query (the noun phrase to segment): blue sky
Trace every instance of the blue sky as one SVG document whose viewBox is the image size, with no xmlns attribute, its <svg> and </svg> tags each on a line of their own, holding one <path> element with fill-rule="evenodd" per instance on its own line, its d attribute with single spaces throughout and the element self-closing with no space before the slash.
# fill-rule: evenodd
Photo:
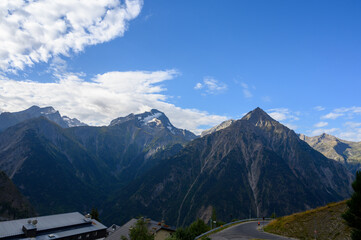
<svg viewBox="0 0 361 240">
<path fill-rule="evenodd" d="M 0 111 L 17 111 L 35 105 L 45 106 L 52 105 L 63 114 L 77 118 L 89 124 L 99 125 L 108 124 L 111 119 L 133 112 L 140 112 L 154 108 L 165 112 L 175 126 L 189 129 L 198 133 L 229 118 L 237 119 L 258 106 L 297 132 L 312 136 L 326 132 L 348 140 L 361 141 L 361 98 L 359 93 L 361 88 L 361 5 L 361 1 L 253 0 L 229 0 L 225 1 L 203 0 L 195 1 L 181 0 L 130 0 L 125 2 L 116 0 L 86 1 L 63 3 L 59 0 L 40 0 L 36 2 L 8 1 L 0 4 L 0 33 L 7 33 L 0 36 L 0 63 L 1 74 L 0 87 Z"/>
</svg>

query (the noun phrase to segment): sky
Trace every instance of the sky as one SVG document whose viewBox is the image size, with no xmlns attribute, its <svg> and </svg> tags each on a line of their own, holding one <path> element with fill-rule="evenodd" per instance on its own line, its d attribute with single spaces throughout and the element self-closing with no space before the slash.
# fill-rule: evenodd
<svg viewBox="0 0 361 240">
<path fill-rule="evenodd" d="M 112 119 L 132 113 L 140 113 L 155 108 L 165 113 L 176 127 L 188 129 L 198 134 L 202 131 L 229 119 L 238 119 L 258 106 L 296 132 L 312 136 L 328 133 L 349 141 L 361 141 L 361 2 L 357 0 L 338 1 L 326 0 L 217 0 L 68 0 L 1 0 L 0 5 L 0 112 L 11 112 L 23 110 L 33 105 L 54 107 L 63 115 L 76 118 L 90 125 L 108 125 Z"/>
</svg>

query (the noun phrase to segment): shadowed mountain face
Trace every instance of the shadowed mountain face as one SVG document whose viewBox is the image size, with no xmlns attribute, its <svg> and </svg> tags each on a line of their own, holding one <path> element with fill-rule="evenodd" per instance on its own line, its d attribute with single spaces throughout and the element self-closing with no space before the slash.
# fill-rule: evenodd
<svg viewBox="0 0 361 240">
<path fill-rule="evenodd" d="M 122 183 L 128 182 L 138 176 L 157 163 L 157 159 L 151 158 L 152 155 L 175 144 L 185 144 L 197 137 L 194 134 L 186 130 L 182 130 L 174 127 L 170 122 L 164 113 L 154 109 L 149 112 L 135 115 L 133 114 L 113 120 L 108 127 L 84 127 L 68 129 L 66 131 L 72 135 L 92 154 L 102 160 L 112 169 L 112 173 L 119 178 Z"/>
<path fill-rule="evenodd" d="M 0 134 L 0 169 L 4 171 L 13 181 L 24 195 L 28 197 L 33 205 L 40 214 L 47 213 L 55 213 L 76 210 L 81 211 L 89 209 L 95 204 L 97 199 L 103 195 L 108 186 L 106 185 L 115 181 L 108 173 L 110 171 L 104 163 L 90 154 L 78 143 L 58 125 L 43 117 L 26 121 L 9 128 Z"/>
<path fill-rule="evenodd" d="M 141 179 L 137 179 L 116 195 L 108 205 L 114 206 L 111 212 L 104 213 L 107 222 L 125 221 L 132 216 L 143 215 L 164 219 L 172 224 L 183 225 L 190 223 L 197 217 L 201 217 L 206 220 L 210 218 L 212 207 L 216 209 L 218 219 L 228 221 L 232 218 L 245 218 L 249 216 L 269 216 L 275 211 L 277 215 L 283 215 L 323 205 L 328 202 L 344 199 L 350 196 L 350 185 L 352 176 L 341 164 L 328 159 L 305 143 L 291 130 L 274 120 L 262 110 L 258 108 L 228 127 L 193 141 L 175 155 L 165 160 L 146 174 Z"/>
<path fill-rule="evenodd" d="M 169 155 L 173 155 L 181 149 L 182 145 L 196 137 L 190 132 L 175 128 L 164 114 L 156 110 L 142 114 L 132 115 L 124 118 L 120 118 L 107 127 L 84 127 L 63 128 L 46 117 L 32 118 L 11 127 L 0 133 L 0 167 L 13 181 L 19 188 L 22 193 L 29 198 L 39 214 L 47 214 L 71 211 L 87 211 L 95 206 L 99 206 L 102 201 L 118 187 L 124 185 L 160 161 L 152 156 L 165 149 Z"/>
<path fill-rule="evenodd" d="M 312 147 L 316 150 L 320 152 L 324 155 L 329 158 L 345 164 L 345 165 L 350 171 L 354 173 L 361 168 L 361 142 L 353 142 L 340 139 L 328 134 L 321 134 L 323 135 L 312 137 L 308 137 L 302 134 L 299 135 L 300 138 L 306 142 Z"/>
<path fill-rule="evenodd" d="M 36 118 L 43 116 L 52 121 L 56 123 L 63 128 L 79 126 L 84 126 L 87 125 L 74 118 L 72 119 L 66 116 L 61 116 L 58 111 L 57 111 L 52 107 L 47 107 L 41 108 L 37 106 L 33 106 L 23 111 L 10 113 L 11 112 L 5 112 L 0 114 L 0 132 L 7 128 L 29 119 Z"/>
<path fill-rule="evenodd" d="M 6 175 L 4 172 L 0 171 L 0 220 L 9 220 L 30 217 L 36 214 L 33 208 L 25 197 L 20 193 L 16 187 L 12 182 Z"/>
</svg>

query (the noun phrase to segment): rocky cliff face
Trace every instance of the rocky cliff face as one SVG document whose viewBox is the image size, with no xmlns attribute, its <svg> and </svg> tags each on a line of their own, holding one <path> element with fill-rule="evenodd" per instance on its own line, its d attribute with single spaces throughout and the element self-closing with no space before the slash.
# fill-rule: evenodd
<svg viewBox="0 0 361 240">
<path fill-rule="evenodd" d="M 4 130 L 9 127 L 13 126 L 19 123 L 33 118 L 37 118 L 41 116 L 45 117 L 51 121 L 56 123 L 63 128 L 79 126 L 84 126 L 87 125 L 74 118 L 73 119 L 66 116 L 61 116 L 59 112 L 52 107 L 47 107 L 41 108 L 37 106 L 33 106 L 23 111 L 10 113 L 11 112 L 5 112 L 0 114 L 0 132 Z"/>
<path fill-rule="evenodd" d="M 196 217 L 209 216 L 206 212 L 215 207 L 218 218 L 228 222 L 232 218 L 245 218 L 249 216 L 269 216 L 275 211 L 278 216 L 319 206 L 331 201 L 336 201 L 349 197 L 351 192 L 350 185 L 352 176 L 341 164 L 328 159 L 304 142 L 291 130 L 274 120 L 262 110 L 258 108 L 228 127 L 194 140 L 175 155 L 165 160 L 146 174 L 143 179 L 138 179 L 122 190 L 111 204 L 118 207 L 105 214 L 107 221 L 115 221 L 116 217 L 120 221 L 139 214 L 165 219 L 166 221 L 179 226 L 192 222 Z"/>
<path fill-rule="evenodd" d="M 340 139 L 328 134 L 324 134 L 317 136 L 313 137 L 309 137 L 302 134 L 299 135 L 300 139 L 304 140 L 306 142 L 313 148 L 329 158 L 335 160 L 344 164 L 350 171 L 354 172 L 361 168 L 361 142 L 353 142 Z"/>
<path fill-rule="evenodd" d="M 152 157 L 163 150 L 170 156 L 179 151 L 184 143 L 188 142 L 196 136 L 188 131 L 175 128 L 164 114 L 156 110 L 152 110 L 151 112 L 117 119 L 109 127 L 90 127 L 86 126 L 67 128 L 63 128 L 46 117 L 32 118 L 7 128 L 0 135 L 0 167 L 14 182 L 25 196 L 29 197 L 31 202 L 40 214 L 48 214 L 69 211 L 88 211 L 92 207 L 97 206 L 115 189 L 126 184 L 159 162 L 157 158 Z"/>
<path fill-rule="evenodd" d="M 112 121 L 108 127 L 96 128 L 98 127 L 85 127 L 66 129 L 73 136 L 91 153 L 101 159 L 112 169 L 112 173 L 115 175 L 124 183 L 131 180 L 135 177 L 140 175 L 152 166 L 157 163 L 157 159 L 151 158 L 152 155 L 175 144 L 185 144 L 197 137 L 194 134 L 186 130 L 179 129 L 173 126 L 165 114 L 155 109 L 141 114 L 131 114 L 125 117 L 118 118 Z"/>
<path fill-rule="evenodd" d="M 30 204 L 26 198 L 19 192 L 17 188 L 7 176 L 4 172 L 0 171 L 0 220 L 10 220 L 29 217 L 36 215 L 34 208 Z"/>
<path fill-rule="evenodd" d="M 204 136 L 215 132 L 223 129 L 228 127 L 236 121 L 236 120 L 231 119 L 226 121 L 225 121 L 220 124 L 216 126 L 211 128 L 211 129 L 206 130 L 201 133 L 201 137 L 205 137 Z"/>
<path fill-rule="evenodd" d="M 28 197 L 33 205 L 40 214 L 45 214 L 76 210 L 81 211 L 89 209 L 95 204 L 97 199 L 102 196 L 107 188 L 114 180 L 109 173 L 110 171 L 104 163 L 90 154 L 77 142 L 59 126 L 44 117 L 41 117 L 23 122 L 7 129 L 0 134 L 0 169 L 6 172 L 6 173 L 18 187 L 23 194 Z"/>
</svg>

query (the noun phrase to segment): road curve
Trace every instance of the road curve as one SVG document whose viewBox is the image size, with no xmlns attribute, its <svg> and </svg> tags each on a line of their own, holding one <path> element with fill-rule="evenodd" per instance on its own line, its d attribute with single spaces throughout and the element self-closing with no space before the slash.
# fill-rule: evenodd
<svg viewBox="0 0 361 240">
<path fill-rule="evenodd" d="M 254 221 L 251 222 L 248 222 L 236 225 L 228 228 L 220 232 L 213 234 L 209 236 L 212 240 L 237 240 L 258 239 L 283 240 L 288 239 L 293 239 L 291 238 L 283 237 L 276 235 L 271 234 L 257 230 L 259 229 L 258 222 Z M 262 226 L 262 222 L 265 225 L 269 222 L 267 221 L 262 221 L 261 224 Z"/>
</svg>

